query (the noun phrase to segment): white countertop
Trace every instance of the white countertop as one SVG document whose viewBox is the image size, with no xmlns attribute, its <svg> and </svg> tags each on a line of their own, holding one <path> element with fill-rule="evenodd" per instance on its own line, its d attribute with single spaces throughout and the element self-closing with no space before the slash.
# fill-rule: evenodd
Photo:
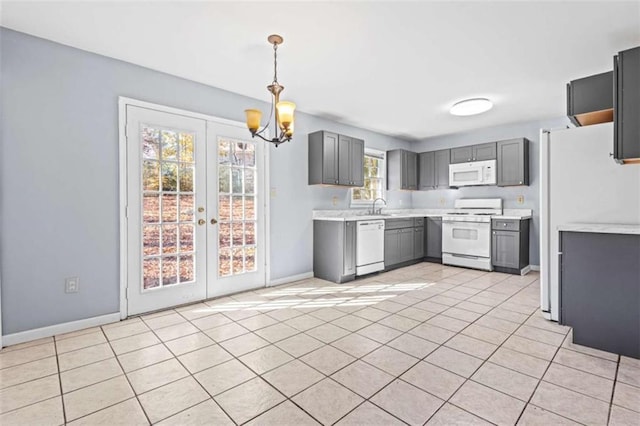
<svg viewBox="0 0 640 426">
<path fill-rule="evenodd" d="M 570 223 L 557 226 L 559 231 L 567 231 L 576 232 L 595 233 L 625 234 L 640 235 L 640 224 L 617 224 L 595 223 Z"/>
<path fill-rule="evenodd" d="M 363 209 L 355 209 L 351 210 L 313 210 L 313 220 L 334 221 L 350 221 L 373 220 L 398 219 L 420 217 L 441 217 L 455 211 L 455 209 L 387 209 L 383 209 L 383 214 L 377 215 L 373 215 L 367 214 L 367 210 Z M 517 220 L 530 219 L 532 216 L 532 210 L 528 209 L 503 209 L 503 215 L 492 216 L 493 219 L 506 219 Z"/>
</svg>

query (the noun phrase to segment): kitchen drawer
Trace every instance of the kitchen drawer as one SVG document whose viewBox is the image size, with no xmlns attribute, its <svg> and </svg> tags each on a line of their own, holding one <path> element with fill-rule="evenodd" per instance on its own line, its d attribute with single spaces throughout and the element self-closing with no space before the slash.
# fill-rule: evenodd
<svg viewBox="0 0 640 426">
<path fill-rule="evenodd" d="M 414 219 L 412 218 L 404 218 L 402 219 L 386 219 L 385 222 L 385 229 L 388 230 L 393 229 L 408 228 L 412 228 L 414 225 Z"/>
<path fill-rule="evenodd" d="M 419 227 L 424 226 L 424 218 L 414 218 L 414 225 L 415 227 Z"/>
<path fill-rule="evenodd" d="M 492 222 L 492 230 L 520 231 L 520 220 L 494 219 Z"/>
</svg>

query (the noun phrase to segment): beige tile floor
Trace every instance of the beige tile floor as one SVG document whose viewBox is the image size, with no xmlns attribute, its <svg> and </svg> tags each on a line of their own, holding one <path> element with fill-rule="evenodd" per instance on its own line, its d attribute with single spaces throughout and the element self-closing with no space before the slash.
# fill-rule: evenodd
<svg viewBox="0 0 640 426">
<path fill-rule="evenodd" d="M 341 285 L 313 279 L 284 286 L 249 292 L 2 349 L 0 353 L 0 425 L 109 424 L 206 424 L 297 425 L 314 424 L 365 425 L 426 424 L 433 425 L 486 424 L 555 425 L 563 424 L 640 425 L 640 361 L 571 344 L 570 329 L 542 319 L 538 307 L 539 284 L 536 272 L 523 277 L 481 272 L 424 263 Z"/>
</svg>

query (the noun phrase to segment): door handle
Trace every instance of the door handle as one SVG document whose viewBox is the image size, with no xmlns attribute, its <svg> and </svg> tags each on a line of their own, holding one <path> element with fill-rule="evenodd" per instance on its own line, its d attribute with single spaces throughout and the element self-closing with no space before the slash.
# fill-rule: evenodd
<svg viewBox="0 0 640 426">
<path fill-rule="evenodd" d="M 210 222 L 212 224 L 210 225 L 214 225 L 217 224 L 217 220 L 214 218 L 212 218 Z"/>
<path fill-rule="evenodd" d="M 207 222 L 203 219 L 199 219 L 198 221 L 198 225 L 203 225 Z"/>
</svg>

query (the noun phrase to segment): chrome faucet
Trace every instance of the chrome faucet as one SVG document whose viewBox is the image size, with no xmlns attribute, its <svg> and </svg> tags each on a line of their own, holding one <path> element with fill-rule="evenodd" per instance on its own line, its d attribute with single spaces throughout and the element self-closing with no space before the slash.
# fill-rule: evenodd
<svg viewBox="0 0 640 426">
<path fill-rule="evenodd" d="M 372 215 L 381 214 L 381 211 L 382 207 L 380 208 L 376 211 L 375 206 L 377 201 L 380 200 L 384 202 L 385 206 L 387 205 L 387 201 L 382 198 L 376 198 L 373 202 L 371 213 Z"/>
</svg>

